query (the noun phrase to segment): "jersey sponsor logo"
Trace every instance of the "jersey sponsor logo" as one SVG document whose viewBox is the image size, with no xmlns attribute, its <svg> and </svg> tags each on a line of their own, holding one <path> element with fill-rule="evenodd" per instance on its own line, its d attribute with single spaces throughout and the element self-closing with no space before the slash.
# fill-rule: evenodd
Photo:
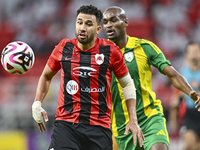
<svg viewBox="0 0 200 150">
<path fill-rule="evenodd" d="M 104 56 L 105 58 L 104 54 L 96 54 L 95 57 L 95 62 L 99 65 L 101 65 L 104 61 Z"/>
<path fill-rule="evenodd" d="M 76 82 L 77 81 L 72 80 L 68 81 L 68 82 L 66 86 L 66 91 L 71 95 L 76 94 L 78 92 L 79 88 L 78 83 Z"/>
<path fill-rule="evenodd" d="M 162 129 L 155 135 L 164 135 L 165 136 L 166 135 L 164 131 Z"/>
<path fill-rule="evenodd" d="M 125 59 L 129 62 L 131 62 L 134 58 L 133 52 L 129 52 L 124 54 Z"/>
<path fill-rule="evenodd" d="M 90 93 L 93 92 L 104 92 L 105 90 L 105 86 L 104 86 L 100 88 L 92 88 L 86 87 L 85 89 L 81 88 L 81 91 L 84 92 Z"/>
<path fill-rule="evenodd" d="M 96 76 L 97 74 L 97 72 L 96 74 L 97 70 L 93 68 L 84 66 L 82 67 L 77 67 L 73 69 L 73 74 L 84 78 L 87 78 L 91 76 Z"/>
</svg>

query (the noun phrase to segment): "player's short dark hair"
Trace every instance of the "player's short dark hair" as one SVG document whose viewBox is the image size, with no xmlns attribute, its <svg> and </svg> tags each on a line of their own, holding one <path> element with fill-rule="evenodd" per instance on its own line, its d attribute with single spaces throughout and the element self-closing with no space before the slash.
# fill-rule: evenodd
<svg viewBox="0 0 200 150">
<path fill-rule="evenodd" d="M 200 43 L 196 41 L 190 41 L 186 44 L 185 49 L 185 53 L 187 53 L 188 46 L 193 45 L 194 45 L 194 44 L 199 46 L 200 48 Z"/>
<path fill-rule="evenodd" d="M 103 17 L 103 15 L 100 9 L 99 10 L 96 6 L 92 5 L 82 5 L 77 11 L 77 15 L 78 17 L 79 13 L 88 14 L 97 16 L 96 17 L 96 19 L 99 26 Z"/>
</svg>

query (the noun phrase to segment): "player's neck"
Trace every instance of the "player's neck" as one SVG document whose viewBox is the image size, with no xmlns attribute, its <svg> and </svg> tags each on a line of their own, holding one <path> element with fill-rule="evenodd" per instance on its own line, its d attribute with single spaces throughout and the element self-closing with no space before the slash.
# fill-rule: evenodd
<svg viewBox="0 0 200 150">
<path fill-rule="evenodd" d="M 96 40 L 96 38 L 89 43 L 83 44 L 79 42 L 78 41 L 78 46 L 81 50 L 85 51 L 93 47 L 94 47 Z"/>
<path fill-rule="evenodd" d="M 117 40 L 115 42 L 116 45 L 121 49 L 125 47 L 127 43 L 128 39 L 127 34 L 123 34 L 125 35 L 123 36 Z"/>
</svg>

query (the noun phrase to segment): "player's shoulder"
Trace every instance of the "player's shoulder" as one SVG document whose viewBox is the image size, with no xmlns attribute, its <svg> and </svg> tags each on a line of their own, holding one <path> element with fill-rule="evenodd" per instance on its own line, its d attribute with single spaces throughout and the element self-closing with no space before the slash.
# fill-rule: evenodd
<svg viewBox="0 0 200 150">
<path fill-rule="evenodd" d="M 137 37 L 133 37 L 128 35 L 128 40 L 133 41 L 131 42 L 136 44 L 134 45 L 148 44 L 155 44 L 153 42 L 147 39 L 142 39 Z"/>
<path fill-rule="evenodd" d="M 62 39 L 59 43 L 58 45 L 62 47 L 63 47 L 67 44 L 65 43 L 72 43 L 72 44 L 76 43 L 76 38 L 72 38 L 74 39 Z"/>
<path fill-rule="evenodd" d="M 148 49 L 149 51 L 149 48 L 152 49 L 160 51 L 160 50 L 157 45 L 153 42 L 147 39 L 138 39 L 136 42 L 136 46 L 137 44 L 140 45 L 143 49 Z M 145 48 L 144 47 L 145 45 Z"/>
<path fill-rule="evenodd" d="M 65 47 L 68 42 L 70 46 L 71 45 L 75 45 L 76 41 L 75 37 L 74 39 L 62 39 L 56 46 L 56 50 L 62 51 L 64 47 Z"/>
<path fill-rule="evenodd" d="M 100 45 L 105 46 L 112 46 L 117 47 L 117 45 L 113 42 L 106 39 L 100 38 L 99 37 L 99 41 Z"/>
<path fill-rule="evenodd" d="M 137 41 L 139 42 L 138 43 L 141 45 L 155 45 L 153 42 L 147 39 L 141 39 Z"/>
<path fill-rule="evenodd" d="M 113 53 L 111 54 L 115 53 L 116 55 L 116 51 L 117 52 L 121 53 L 121 51 L 119 47 L 113 42 L 106 39 L 101 38 L 99 39 L 100 43 L 99 41 L 100 46 L 105 46 L 105 47 L 109 46 L 109 49 L 110 53 Z"/>
<path fill-rule="evenodd" d="M 129 35 L 129 39 L 127 40 L 129 40 L 126 46 L 126 47 L 131 48 L 137 49 L 138 48 L 142 48 L 145 52 L 147 54 L 153 54 L 152 52 L 160 53 L 162 52 L 158 46 L 153 42 L 147 39 L 142 39 L 134 37 L 130 37 Z"/>
<path fill-rule="evenodd" d="M 128 41 L 126 47 L 129 48 L 134 48 L 146 45 L 150 45 L 151 46 L 155 44 L 153 42 L 146 39 L 142 39 L 135 37 L 129 36 L 128 34 Z"/>
<path fill-rule="evenodd" d="M 53 54 L 59 55 L 63 52 L 64 48 L 66 45 L 66 43 L 69 43 L 67 42 L 72 43 L 72 41 L 68 39 L 62 39 L 55 47 L 53 51 L 55 53 Z"/>
</svg>

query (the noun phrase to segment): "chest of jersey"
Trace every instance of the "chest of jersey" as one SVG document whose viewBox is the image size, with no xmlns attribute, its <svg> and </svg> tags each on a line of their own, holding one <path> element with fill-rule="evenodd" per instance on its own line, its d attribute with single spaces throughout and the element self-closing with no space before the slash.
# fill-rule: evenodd
<svg viewBox="0 0 200 150">
<path fill-rule="evenodd" d="M 98 78 L 104 75 L 105 77 L 106 72 L 110 70 L 108 70 L 109 65 L 110 55 L 109 47 L 105 48 L 101 48 L 98 50 L 90 52 L 77 50 L 72 44 L 71 46 L 67 46 L 64 48 L 61 61 L 63 70 L 65 74 L 66 78 L 70 79 L 71 78 L 77 79 L 75 78 L 89 79 L 98 80 Z"/>
<path fill-rule="evenodd" d="M 151 66 L 147 57 L 144 52 L 141 48 L 137 48 L 135 49 L 131 49 L 127 51 L 125 51 L 124 55 L 124 59 L 127 66 L 132 77 L 133 78 L 139 78 L 139 75 L 143 75 L 144 76 L 150 72 L 151 72 Z"/>
</svg>

